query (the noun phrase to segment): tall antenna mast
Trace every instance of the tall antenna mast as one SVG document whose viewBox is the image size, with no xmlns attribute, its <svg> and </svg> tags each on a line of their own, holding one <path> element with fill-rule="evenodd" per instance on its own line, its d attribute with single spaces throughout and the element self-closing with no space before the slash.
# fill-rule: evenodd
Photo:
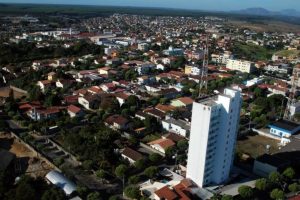
<svg viewBox="0 0 300 200">
<path fill-rule="evenodd" d="M 293 106 L 296 102 L 295 94 L 297 90 L 297 86 L 299 81 L 300 71 L 300 69 L 299 65 L 296 65 L 293 69 L 293 76 L 291 80 L 291 89 L 289 95 L 288 100 L 285 111 L 284 115 L 284 119 L 288 120 L 292 120 L 291 111 L 291 106 Z"/>
<path fill-rule="evenodd" d="M 201 92 L 203 88 L 207 89 L 208 75 L 208 58 L 209 60 L 208 53 L 208 35 L 206 35 L 206 42 L 204 50 L 203 63 L 201 71 L 201 74 L 199 88 L 199 97 L 201 97 Z"/>
</svg>

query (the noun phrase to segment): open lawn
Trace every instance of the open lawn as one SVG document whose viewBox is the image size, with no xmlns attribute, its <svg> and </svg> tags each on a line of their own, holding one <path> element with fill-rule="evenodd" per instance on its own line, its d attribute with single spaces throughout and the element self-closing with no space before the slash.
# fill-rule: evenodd
<svg viewBox="0 0 300 200">
<path fill-rule="evenodd" d="M 237 141 L 237 145 L 236 150 L 238 152 L 245 153 L 250 155 L 254 158 L 255 158 L 265 153 L 266 153 L 266 146 L 269 145 L 270 145 L 270 150 L 269 150 L 271 154 L 276 152 L 280 149 L 278 149 L 278 145 L 279 141 L 258 135 L 253 135 L 255 136 L 247 136 L 247 137 Z"/>
</svg>

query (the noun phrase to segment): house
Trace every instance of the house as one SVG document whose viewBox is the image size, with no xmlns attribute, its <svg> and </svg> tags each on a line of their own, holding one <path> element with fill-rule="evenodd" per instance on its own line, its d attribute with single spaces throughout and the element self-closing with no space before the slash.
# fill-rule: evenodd
<svg viewBox="0 0 300 200">
<path fill-rule="evenodd" d="M 88 87 L 87 92 L 88 92 L 92 94 L 101 94 L 102 93 L 102 89 L 98 86 L 93 86 L 89 88 Z"/>
<path fill-rule="evenodd" d="M 172 133 L 174 132 L 170 132 L 162 136 L 163 139 L 169 139 L 176 143 L 182 140 L 186 140 L 186 138 L 178 134 Z"/>
<path fill-rule="evenodd" d="M 26 112 L 28 113 L 27 114 L 32 120 L 37 121 L 48 119 L 53 119 L 59 116 L 60 112 L 60 109 L 56 107 L 42 108 L 35 108 L 35 107 Z"/>
<path fill-rule="evenodd" d="M 67 107 L 67 111 L 71 118 L 76 117 L 80 117 L 84 115 L 84 113 L 82 109 L 74 105 L 71 105 Z"/>
<path fill-rule="evenodd" d="M 111 71 L 111 68 L 109 67 L 102 67 L 104 68 L 100 68 L 99 67 L 98 72 L 100 75 L 104 74 L 108 75 L 110 69 Z"/>
<path fill-rule="evenodd" d="M 128 160 L 130 164 L 134 164 L 137 161 L 143 159 L 143 155 L 140 153 L 128 147 L 127 147 L 122 151 L 121 155 L 124 159 Z"/>
<path fill-rule="evenodd" d="M 156 109 L 162 112 L 167 114 L 168 113 L 174 111 L 176 108 L 174 106 L 170 105 L 157 104 L 155 107 L 155 109 Z"/>
<path fill-rule="evenodd" d="M 129 120 L 128 120 L 120 115 L 115 114 L 117 115 L 112 115 L 107 118 L 104 123 L 105 123 L 105 125 L 109 126 L 113 129 L 118 130 L 125 130 L 129 128 Z"/>
<path fill-rule="evenodd" d="M 98 109 L 100 105 L 101 100 L 99 95 L 95 95 L 88 93 L 87 94 L 83 96 L 79 96 L 78 99 L 78 103 L 84 107 L 85 108 L 89 110 Z"/>
<path fill-rule="evenodd" d="M 57 77 L 57 74 L 55 72 L 51 72 L 47 74 L 48 80 L 51 81 L 55 81 Z"/>
<path fill-rule="evenodd" d="M 274 155 L 264 154 L 256 159 L 254 163 L 253 169 L 253 173 L 260 176 L 264 177 L 268 177 L 271 172 L 274 172 L 283 170 L 290 165 L 290 162 L 278 156 Z"/>
<path fill-rule="evenodd" d="M 151 84 L 156 82 L 156 79 L 153 77 L 148 76 L 144 75 L 144 76 L 137 77 L 137 80 L 138 84 L 144 85 L 147 84 Z"/>
<path fill-rule="evenodd" d="M 192 98 L 188 97 L 182 97 L 172 100 L 171 101 L 171 105 L 175 107 L 184 107 L 190 109 L 192 109 L 192 107 L 194 100 Z"/>
<path fill-rule="evenodd" d="M 180 135 L 184 137 L 188 137 L 190 129 L 190 123 L 179 119 L 169 118 L 168 119 L 162 120 L 162 125 L 163 129 L 164 129 L 168 131 L 173 132 Z"/>
<path fill-rule="evenodd" d="M 125 103 L 129 96 L 128 94 L 121 92 L 117 93 L 116 92 L 115 96 L 121 107 L 124 103 Z"/>
<path fill-rule="evenodd" d="M 78 103 L 78 95 L 71 95 L 67 96 L 64 96 L 62 102 L 62 104 L 67 105 L 74 104 Z"/>
<path fill-rule="evenodd" d="M 71 86 L 75 81 L 73 80 L 64 79 L 60 79 L 56 81 L 56 87 L 61 88 L 67 88 Z"/>
<path fill-rule="evenodd" d="M 300 125 L 294 122 L 289 121 L 281 119 L 269 125 L 270 129 L 270 134 L 280 138 L 284 137 L 288 137 L 288 139 L 292 135 L 300 131 Z"/>
<path fill-rule="evenodd" d="M 168 89 L 163 89 L 156 94 L 163 96 L 165 98 L 169 99 L 173 99 L 177 97 L 177 96 L 181 94 L 181 93 L 176 90 L 177 89 L 171 88 L 166 88 Z"/>
<path fill-rule="evenodd" d="M 178 199 L 178 195 L 167 186 L 165 186 L 160 189 L 154 192 L 154 196 L 155 200 L 176 200 Z"/>
<path fill-rule="evenodd" d="M 115 90 L 116 88 L 115 84 L 111 83 L 105 83 L 107 84 L 103 84 L 100 86 L 103 91 L 107 92 L 111 92 Z"/>
<path fill-rule="evenodd" d="M 141 120 L 145 120 L 147 116 L 150 116 L 145 113 L 141 111 L 137 111 L 135 114 L 135 117 Z"/>
<path fill-rule="evenodd" d="M 46 91 L 46 90 L 50 89 L 55 85 L 53 84 L 54 82 L 47 80 L 41 80 L 43 81 L 38 81 L 37 84 L 37 86 L 39 86 L 42 92 L 45 93 Z"/>
<path fill-rule="evenodd" d="M 154 149 L 164 154 L 165 154 L 167 149 L 174 146 L 175 144 L 172 140 L 168 139 L 162 139 L 164 138 L 156 140 L 155 140 L 151 142 L 148 143 L 148 145 L 149 145 Z"/>
<path fill-rule="evenodd" d="M 161 111 L 156 109 L 157 108 L 146 108 L 143 112 L 147 114 L 148 115 L 152 116 L 159 120 L 161 120 L 165 118 L 166 116 L 166 114 L 165 113 Z"/>
</svg>

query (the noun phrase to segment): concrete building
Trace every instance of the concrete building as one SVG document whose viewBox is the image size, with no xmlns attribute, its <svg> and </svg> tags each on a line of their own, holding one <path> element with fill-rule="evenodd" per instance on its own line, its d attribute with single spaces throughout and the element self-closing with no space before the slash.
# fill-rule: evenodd
<svg viewBox="0 0 300 200">
<path fill-rule="evenodd" d="M 244 60 L 240 60 L 228 59 L 227 61 L 226 68 L 233 70 L 239 71 L 241 72 L 250 73 L 254 71 L 255 71 L 255 64 L 252 62 Z"/>
<path fill-rule="evenodd" d="M 188 155 L 187 170 L 187 177 L 194 181 L 199 187 L 202 187 L 216 184 L 220 184 L 228 180 L 234 157 L 234 151 L 239 121 L 241 105 L 241 96 L 240 91 L 232 89 L 225 88 L 224 93 L 209 99 L 205 99 L 199 102 L 194 102 L 193 107 L 191 129 Z"/>
<path fill-rule="evenodd" d="M 227 64 L 228 59 L 233 59 L 233 54 L 232 56 L 231 52 L 227 51 L 221 54 L 211 54 L 212 63 L 213 62 L 217 64 Z"/>
</svg>

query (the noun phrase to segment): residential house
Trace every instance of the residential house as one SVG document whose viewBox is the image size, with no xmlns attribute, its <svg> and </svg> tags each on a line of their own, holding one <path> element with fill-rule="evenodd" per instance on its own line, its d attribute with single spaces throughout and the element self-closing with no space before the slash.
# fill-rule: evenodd
<svg viewBox="0 0 300 200">
<path fill-rule="evenodd" d="M 67 107 L 67 111 L 69 115 L 71 118 L 76 117 L 82 117 L 84 114 L 83 110 L 80 108 L 74 105 L 70 105 Z"/>
<path fill-rule="evenodd" d="M 162 120 L 162 127 L 166 130 L 172 132 L 173 132 L 180 135 L 184 137 L 188 137 L 189 136 L 190 126 L 191 126 L 190 123 L 179 119 L 170 118 L 166 118 L 168 119 Z"/>
<path fill-rule="evenodd" d="M 37 84 L 37 86 L 39 86 L 42 92 L 45 93 L 48 89 L 52 89 L 54 85 L 54 82 L 47 80 L 41 80 L 43 81 L 38 81 Z"/>
<path fill-rule="evenodd" d="M 103 84 L 100 86 L 103 91 L 107 92 L 111 92 L 115 90 L 116 88 L 115 84 L 111 83 L 107 83 Z"/>
<path fill-rule="evenodd" d="M 104 123 L 108 126 L 109 126 L 114 129 L 117 130 L 125 130 L 129 128 L 130 124 L 129 125 L 129 120 L 124 117 L 120 115 L 119 115 L 115 114 L 117 115 L 112 115 L 107 118 Z"/>
<path fill-rule="evenodd" d="M 60 109 L 56 107 L 42 108 L 43 107 L 37 108 L 35 108 L 35 107 L 26 112 L 28 113 L 27 114 L 32 120 L 37 121 L 43 120 L 46 119 L 53 119 L 58 117 L 60 113 Z"/>
<path fill-rule="evenodd" d="M 148 145 L 149 145 L 154 149 L 164 154 L 165 154 L 167 149 L 171 147 L 175 146 L 175 144 L 172 140 L 168 139 L 166 139 L 160 138 L 162 139 L 155 140 L 151 142 L 148 143 Z"/>
<path fill-rule="evenodd" d="M 129 96 L 128 94 L 121 92 L 117 93 L 115 93 L 115 96 L 121 107 L 124 103 L 125 103 Z"/>
<path fill-rule="evenodd" d="M 98 109 L 100 105 L 101 99 L 99 95 L 94 95 L 89 93 L 83 96 L 79 96 L 78 99 L 78 103 L 84 107 L 85 108 L 89 110 L 91 110 Z"/>
<path fill-rule="evenodd" d="M 135 162 L 140 160 L 143 159 L 143 155 L 137 151 L 134 150 L 128 147 L 127 147 L 122 151 L 121 155 L 124 159 L 128 160 L 130 164 L 134 164 Z"/>
<path fill-rule="evenodd" d="M 57 74 L 55 72 L 51 72 L 47 74 L 47 77 L 49 81 L 55 81 L 57 77 Z"/>
<path fill-rule="evenodd" d="M 190 109 L 191 109 L 194 101 L 192 98 L 188 97 L 182 97 L 172 100 L 171 101 L 171 105 L 175 107 L 184 107 Z"/>
</svg>

